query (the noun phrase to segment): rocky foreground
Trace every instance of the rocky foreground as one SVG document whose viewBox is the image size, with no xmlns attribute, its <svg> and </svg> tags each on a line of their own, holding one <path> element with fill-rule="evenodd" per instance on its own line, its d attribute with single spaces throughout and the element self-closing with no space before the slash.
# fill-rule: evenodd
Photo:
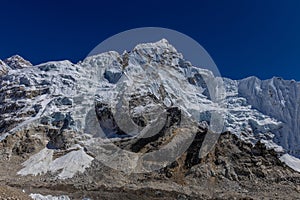
<svg viewBox="0 0 300 200">
<path fill-rule="evenodd" d="M 83 199 L 84 197 L 92 199 L 264 199 L 298 199 L 300 195 L 300 174 L 292 170 L 279 160 L 277 154 L 274 150 L 267 150 L 264 144 L 258 143 L 254 146 L 244 142 L 235 136 L 227 132 L 221 135 L 214 149 L 208 155 L 201 159 L 197 159 L 197 154 L 202 137 L 206 133 L 200 133 L 188 150 L 183 155 L 170 165 L 158 171 L 150 173 L 134 174 L 126 174 L 112 169 L 95 160 L 90 167 L 82 174 L 78 174 L 71 179 L 59 180 L 53 178 L 53 175 L 49 174 L 38 176 L 25 176 L 27 177 L 15 176 L 21 167 L 19 164 L 26 160 L 29 155 L 22 155 L 14 154 L 9 161 L 2 161 L 0 170 L 1 184 L 1 198 L 4 199 L 29 199 L 28 195 L 32 193 L 37 193 L 55 196 L 68 195 L 70 199 Z"/>
</svg>

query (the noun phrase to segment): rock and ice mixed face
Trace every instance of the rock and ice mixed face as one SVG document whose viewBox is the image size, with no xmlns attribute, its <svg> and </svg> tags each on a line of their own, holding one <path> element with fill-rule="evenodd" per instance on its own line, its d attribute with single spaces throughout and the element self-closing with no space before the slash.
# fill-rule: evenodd
<svg viewBox="0 0 300 200">
<path fill-rule="evenodd" d="M 8 58 L 4 60 L 4 64 L 5 63 L 12 69 L 20 69 L 28 67 L 31 67 L 32 65 L 31 63 L 20 56 L 19 55 L 15 55 L 13 56 Z"/>
<path fill-rule="evenodd" d="M 35 66 L 17 55 L 4 61 L 0 61 L 0 139 L 4 140 L 11 135 L 25 129 L 35 130 L 30 132 L 33 136 L 38 139 L 50 149 L 65 149 L 74 148 L 74 144 L 87 145 L 94 138 L 114 138 L 135 137 L 139 134 L 149 134 L 158 130 L 168 123 L 165 119 L 182 118 L 187 118 L 196 123 L 206 122 L 211 130 L 219 133 L 227 130 L 250 142 L 263 141 L 273 148 L 282 151 L 276 143 L 283 146 L 289 153 L 300 156 L 298 143 L 300 139 L 299 126 L 299 83 L 274 79 L 263 81 L 254 78 L 250 78 L 238 81 L 214 76 L 211 71 L 193 65 L 184 59 L 183 55 L 177 52 L 173 46 L 164 39 L 158 42 L 137 45 L 132 51 L 121 54 L 112 51 L 92 56 L 76 64 L 67 61 L 49 62 Z M 86 159 L 86 168 L 92 159 L 81 151 L 70 151 L 65 156 L 69 159 L 74 158 L 73 154 L 80 152 Z M 50 169 L 69 170 L 64 162 L 54 161 L 55 167 Z M 46 139 L 37 133 L 42 131 L 46 133 Z M 22 170 L 21 174 L 30 174 L 30 170 Z M 47 168 L 44 172 L 51 170 Z"/>
<path fill-rule="evenodd" d="M 159 110 L 174 106 L 178 107 L 193 119 L 199 122 L 204 121 L 211 123 L 212 119 L 218 121 L 217 126 L 210 126 L 214 131 L 219 132 L 228 130 L 240 135 L 241 132 L 247 132 L 246 136 L 253 139 L 253 134 L 261 138 L 270 139 L 272 136 L 271 131 L 280 128 L 280 122 L 275 119 L 263 114 L 252 108 L 245 98 L 238 95 L 238 82 L 228 79 L 223 79 L 219 77 L 215 77 L 211 71 L 193 66 L 190 62 L 186 61 L 180 53 L 164 39 L 156 43 L 140 44 L 129 53 L 126 52 L 122 55 L 112 52 L 99 55 L 87 58 L 83 63 L 86 66 L 94 66 L 97 62 L 98 72 L 95 81 L 100 77 L 103 82 L 102 86 L 98 87 L 96 94 L 99 107 L 98 114 L 101 115 L 101 111 L 106 112 L 111 109 L 115 109 L 118 99 L 121 95 L 127 99 L 129 110 L 128 116 L 135 118 L 139 116 L 139 123 L 144 124 L 148 119 L 149 112 L 155 113 Z M 115 133 L 117 126 L 111 117 L 106 117 L 103 123 L 106 131 L 110 133 Z"/>
<path fill-rule="evenodd" d="M 8 71 L 10 69 L 6 64 L 6 63 L 1 60 L 0 61 L 0 76 L 5 75 Z"/>
</svg>

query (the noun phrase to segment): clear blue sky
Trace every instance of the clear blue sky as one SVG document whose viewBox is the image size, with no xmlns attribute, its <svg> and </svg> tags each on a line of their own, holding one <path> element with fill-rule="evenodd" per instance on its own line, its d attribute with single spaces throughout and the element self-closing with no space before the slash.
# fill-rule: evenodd
<svg viewBox="0 0 300 200">
<path fill-rule="evenodd" d="M 0 19 L 0 60 L 15 54 L 19 54 L 35 64 L 45 61 L 67 59 L 76 62 L 84 58 L 94 47 L 107 38 L 119 32 L 134 28 L 149 26 L 170 28 L 181 32 L 195 39 L 207 50 L 214 60 L 223 76 L 238 79 L 253 75 L 265 79 L 274 76 L 278 76 L 288 79 L 300 80 L 300 0 L 225 0 L 165 1 L 161 0 L 141 1 L 112 1 L 93 1 L 89 0 L 79 1 L 20 1 L 13 0 L 1 2 Z"/>
</svg>

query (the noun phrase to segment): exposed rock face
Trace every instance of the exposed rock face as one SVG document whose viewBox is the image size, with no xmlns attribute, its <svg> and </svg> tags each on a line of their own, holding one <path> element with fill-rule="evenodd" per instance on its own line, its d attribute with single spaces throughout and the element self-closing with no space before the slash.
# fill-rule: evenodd
<svg viewBox="0 0 300 200">
<path fill-rule="evenodd" d="M 3 160 L 9 160 L 13 155 L 24 156 L 33 153 L 42 148 L 46 145 L 45 142 L 46 137 L 45 134 L 46 130 L 42 128 L 31 128 L 33 129 L 24 130 L 20 131 L 15 134 L 7 136 L 0 144 L 1 150 L 0 159 Z"/>
<path fill-rule="evenodd" d="M 1 59 L 0 61 L 0 76 L 4 75 L 8 72 L 9 68 Z"/>
<path fill-rule="evenodd" d="M 253 146 L 251 144 L 240 141 L 237 136 L 231 134 L 228 132 L 222 134 L 222 139 L 220 139 L 215 149 L 205 158 L 200 160 L 197 164 L 202 163 L 209 166 L 211 173 L 219 177 L 222 176 L 231 180 L 250 180 L 256 178 L 260 178 L 273 177 L 280 178 L 280 177 L 276 170 L 280 171 L 284 170 L 284 165 L 277 157 L 277 153 L 273 150 L 268 150 L 265 145 L 259 142 Z M 199 165 L 193 168 L 195 169 L 199 169 Z"/>
<path fill-rule="evenodd" d="M 298 194 L 299 174 L 285 165 L 285 159 L 279 159 L 282 153 L 292 152 L 297 155 L 295 142 L 290 145 L 283 145 L 289 138 L 298 136 L 291 133 L 298 125 L 290 120 L 299 117 L 293 106 L 298 98 L 296 94 L 286 99 L 292 89 L 276 93 L 282 95 L 274 100 L 261 96 L 270 87 L 255 79 L 254 84 L 251 79 L 238 81 L 216 77 L 210 71 L 193 66 L 164 39 L 156 43 L 140 44 L 131 51 L 121 55 L 116 52 L 109 52 L 89 57 L 76 64 L 66 61 L 50 62 L 34 66 L 19 56 L 12 57 L 0 63 L 0 163 L 2 167 L 0 173 L 1 183 L 20 188 L 30 189 L 30 193 L 50 194 L 54 196 L 67 195 L 71 198 L 79 199 L 84 197 L 118 199 L 122 198 L 133 199 L 168 199 L 261 198 L 275 198 L 276 194 L 270 191 L 276 189 L 278 198 L 296 198 Z M 286 119 L 274 111 L 282 96 L 285 101 L 284 113 L 292 117 Z M 287 130 L 287 135 L 279 137 L 283 130 Z M 262 91 L 256 87 L 258 81 Z M 260 105 L 267 100 L 272 102 Z M 285 82 L 280 85 L 289 84 Z"/>
<path fill-rule="evenodd" d="M 32 65 L 31 63 L 20 56 L 19 55 L 15 55 L 11 57 L 4 60 L 4 64 L 5 62 L 10 68 L 15 69 L 21 69 L 27 67 L 31 67 Z"/>
</svg>

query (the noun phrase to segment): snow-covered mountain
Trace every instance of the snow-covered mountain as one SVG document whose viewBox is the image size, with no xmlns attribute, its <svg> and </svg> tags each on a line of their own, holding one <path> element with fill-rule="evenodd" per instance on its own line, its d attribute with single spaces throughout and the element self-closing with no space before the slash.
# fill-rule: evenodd
<svg viewBox="0 0 300 200">
<path fill-rule="evenodd" d="M 254 146 L 263 142 L 269 149 L 274 149 L 285 163 L 300 172 L 300 161 L 293 156 L 300 157 L 299 107 L 300 83 L 293 81 L 286 81 L 278 78 L 262 81 L 255 77 L 251 77 L 241 80 L 234 80 L 214 76 L 212 72 L 199 66 L 194 66 L 166 40 L 162 40 L 155 43 L 138 44 L 132 51 L 121 54 L 113 51 L 91 56 L 76 64 L 66 61 L 48 62 L 34 66 L 20 56 L 14 56 L 0 62 L 0 160 L 10 159 L 15 154 L 36 153 L 23 163 L 17 174 L 22 175 L 38 175 L 54 173 L 58 179 L 72 178 L 78 173 L 84 173 L 97 159 L 114 169 L 129 172 L 145 172 L 167 166 L 187 150 L 199 133 L 207 129 L 211 132 L 198 142 L 202 144 L 197 157 L 203 157 L 211 151 L 221 133 L 228 131 L 234 134 L 241 140 Z M 194 159 L 187 163 L 195 163 Z"/>
<path fill-rule="evenodd" d="M 120 55 L 116 52 L 109 52 L 89 57 L 83 61 L 76 64 L 66 61 L 50 62 L 34 66 L 28 61 L 19 56 L 14 56 L 1 62 L 1 125 L 0 129 L 2 140 L 8 134 L 26 126 L 36 124 L 50 125 L 60 134 L 65 128 L 102 137 L 110 137 L 118 135 L 121 129 L 125 134 L 133 136 L 139 133 L 143 128 L 142 124 L 151 124 L 152 128 L 159 125 L 154 125 L 155 119 L 160 111 L 162 116 L 167 109 L 175 106 L 180 108 L 184 114 L 199 122 L 207 121 L 215 132 L 231 131 L 245 140 L 255 142 L 262 140 L 279 151 L 283 151 L 279 146 L 283 147 L 287 152 L 299 157 L 299 144 L 300 136 L 298 123 L 300 118 L 298 110 L 299 104 L 300 84 L 294 81 L 286 81 L 278 78 L 262 81 L 255 77 L 251 77 L 237 81 L 225 78 L 216 77 L 208 70 L 193 66 L 164 39 L 156 43 L 141 44 L 135 47 L 131 52 Z M 112 118 L 100 120 L 101 129 L 95 125 L 95 113 L 91 115 L 96 99 L 96 105 L 101 105 L 96 112 L 100 116 L 102 111 L 116 107 L 121 94 L 131 105 L 122 105 L 124 109 Z M 50 141 L 50 145 L 58 148 L 67 145 L 59 141 Z M 125 110 L 126 106 L 132 107 L 128 114 Z M 123 89 L 129 90 L 124 95 Z M 129 117 L 136 120 L 127 120 Z M 119 119 L 118 125 L 115 118 Z"/>
<path fill-rule="evenodd" d="M 3 139 L 11 131 L 23 126 L 36 120 L 43 123 L 52 123 L 69 117 L 69 125 L 78 130 L 85 130 L 90 129 L 85 125 L 87 113 L 93 108 L 95 94 L 99 102 L 113 106 L 117 97 L 122 91 L 122 85 L 127 84 L 132 93 L 139 93 L 135 98 L 142 98 L 149 92 L 163 101 L 165 107 L 178 106 L 186 113 L 193 116 L 196 121 L 209 121 L 213 118 L 211 114 L 216 111 L 222 116 L 214 120 L 220 122 L 210 128 L 216 128 L 215 132 L 230 131 L 248 140 L 271 139 L 275 133 L 274 141 L 285 148 L 290 153 L 299 157 L 298 146 L 300 137 L 298 121 L 299 117 L 298 106 L 299 83 L 292 81 L 285 81 L 274 78 L 268 81 L 262 81 L 253 77 L 237 81 L 224 78 L 214 77 L 213 73 L 207 70 L 192 66 L 177 50 L 164 39 L 156 43 L 140 44 L 131 52 L 120 55 L 116 52 L 109 52 L 86 58 L 84 61 L 74 64 L 68 61 L 51 62 L 34 66 L 19 56 L 13 56 L 0 63 L 2 76 L 1 81 L 1 134 Z M 132 110 L 132 117 L 157 109 L 150 99 L 146 106 L 139 106 Z M 102 130 L 106 130 L 108 134 L 113 134 L 112 127 L 107 127 L 103 123 Z M 96 129 L 99 133 L 102 129 Z"/>
</svg>

